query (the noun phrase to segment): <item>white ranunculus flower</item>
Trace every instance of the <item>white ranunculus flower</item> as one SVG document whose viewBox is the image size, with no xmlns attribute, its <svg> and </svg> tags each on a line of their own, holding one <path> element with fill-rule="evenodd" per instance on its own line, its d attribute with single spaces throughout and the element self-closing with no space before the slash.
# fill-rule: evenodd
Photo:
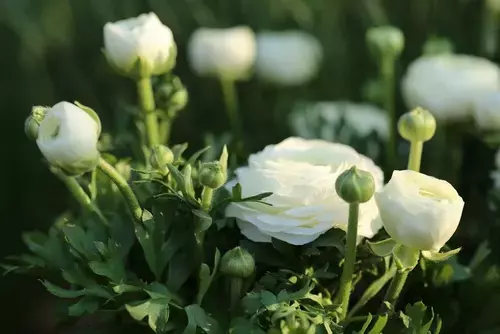
<svg viewBox="0 0 500 334">
<path fill-rule="evenodd" d="M 266 81 L 277 84 L 284 85 L 301 85 L 312 79 L 318 73 L 323 55 L 322 47 L 319 41 L 313 36 L 301 31 L 286 31 L 284 32 L 263 32 L 257 35 L 257 49 L 256 72 L 259 77 Z"/>
<path fill-rule="evenodd" d="M 262 151 L 250 156 L 248 166 L 239 168 L 235 171 L 236 177 L 233 183 L 240 182 L 243 198 L 266 192 L 274 193 L 269 197 L 263 200 L 272 206 L 259 203 L 231 203 L 226 210 L 227 217 L 235 217 L 242 233 L 249 239 L 258 242 L 270 242 L 272 237 L 294 245 L 301 245 L 311 242 L 331 228 L 340 228 L 346 231 L 348 219 L 348 204 L 337 195 L 335 188 L 335 181 L 340 174 L 354 165 L 373 174 L 377 191 L 383 187 L 383 172 L 368 158 L 359 154 L 350 146 L 319 140 L 308 140 L 292 137 L 274 145 L 269 145 Z M 382 227 L 374 198 L 360 205 L 358 236 L 371 238 Z"/>
<path fill-rule="evenodd" d="M 243 26 L 224 29 L 200 28 L 194 32 L 189 41 L 188 48 L 188 54 L 191 67 L 199 76 L 212 76 L 220 78 L 227 78 L 233 80 L 246 79 L 251 73 L 255 61 L 256 51 L 256 45 L 255 36 L 253 32 L 249 27 Z"/>
<path fill-rule="evenodd" d="M 402 92 L 408 108 L 422 107 L 429 110 L 440 121 L 460 121 L 468 118 L 472 112 L 472 105 L 477 97 L 485 93 L 495 91 L 500 88 L 500 68 L 492 62 L 486 59 L 467 55 L 445 54 L 422 56 L 410 65 L 402 81 Z"/>
<path fill-rule="evenodd" d="M 126 74 L 141 75 L 159 75 L 170 71 L 174 66 L 177 53 L 177 48 L 171 30 L 161 22 L 155 13 L 141 14 L 140 16 L 115 22 L 108 22 L 104 27 L 104 47 L 108 61 L 115 67 Z M 141 62 L 141 69 L 136 68 L 139 59 Z M 137 70 L 146 71 L 142 73 L 132 73 Z"/>
<path fill-rule="evenodd" d="M 500 129 L 500 91 L 496 91 L 496 92 L 485 94 L 476 99 L 473 106 L 473 114 L 475 122 L 480 129 L 485 130 L 496 130 Z"/>
<path fill-rule="evenodd" d="M 48 110 L 38 129 L 37 145 L 44 156 L 52 165 L 59 167 L 71 174 L 80 174 L 92 170 L 96 165 L 99 159 L 100 154 L 97 148 L 98 139 L 100 134 L 100 124 L 90 115 L 85 111 L 75 105 L 68 102 L 60 102 Z"/>
<path fill-rule="evenodd" d="M 375 199 L 379 209 L 383 225 L 390 236 L 397 242 L 408 247 L 421 250 L 439 251 L 451 237 L 457 229 L 462 213 L 464 202 L 452 185 L 445 181 L 410 170 L 394 171 L 391 179 L 380 192 L 375 194 Z"/>
</svg>

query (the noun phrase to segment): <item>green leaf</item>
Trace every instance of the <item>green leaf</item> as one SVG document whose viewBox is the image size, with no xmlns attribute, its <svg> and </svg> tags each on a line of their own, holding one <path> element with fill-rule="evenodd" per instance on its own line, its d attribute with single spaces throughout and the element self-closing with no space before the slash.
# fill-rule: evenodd
<svg viewBox="0 0 500 334">
<path fill-rule="evenodd" d="M 443 253 L 428 251 L 422 251 L 422 256 L 426 259 L 430 261 L 437 262 L 445 261 L 449 259 L 454 255 L 460 252 L 461 248 L 458 248 L 453 250 Z"/>
<path fill-rule="evenodd" d="M 206 212 L 202 210 L 194 209 L 193 208 L 192 212 L 195 217 L 195 233 L 199 233 L 205 231 L 209 229 L 212 223 L 212 217 Z"/>
<path fill-rule="evenodd" d="M 68 315 L 74 317 L 80 317 L 86 314 L 91 314 L 95 313 L 98 309 L 99 307 L 99 303 L 98 299 L 91 297 L 86 296 L 82 298 L 77 302 L 68 307 Z"/>
<path fill-rule="evenodd" d="M 126 309 L 129 313 L 132 318 L 137 321 L 141 321 L 148 315 L 149 307 L 149 301 L 144 301 L 146 302 L 136 302 L 132 304 L 126 304 L 125 307 Z"/>
<path fill-rule="evenodd" d="M 367 240 L 366 242 L 372 253 L 376 255 L 381 257 L 385 257 L 391 255 L 393 251 L 397 244 L 393 239 L 389 238 L 388 239 L 376 242 L 371 242 Z"/>
<path fill-rule="evenodd" d="M 148 211 L 144 209 L 143 220 L 143 225 L 136 224 L 135 229 L 135 233 L 138 240 L 142 247 L 146 261 L 151 271 L 155 276 L 158 281 L 162 273 L 162 269 L 160 265 L 161 262 L 159 257 L 160 255 L 160 251 L 159 247 L 155 243 L 159 237 L 155 230 L 156 228 L 156 223 L 152 214 Z"/>
<path fill-rule="evenodd" d="M 395 260 L 399 268 L 405 270 L 410 270 L 414 268 L 418 263 L 420 252 L 419 250 L 413 249 L 402 245 L 398 245 L 394 247 L 393 254 Z"/>
<path fill-rule="evenodd" d="M 186 191 L 193 199 L 195 196 L 195 192 L 192 180 L 191 172 L 192 174 L 191 164 L 190 166 L 189 164 L 184 167 L 183 173 L 185 184 Z"/>
<path fill-rule="evenodd" d="M 195 165 L 196 161 L 208 150 L 212 147 L 209 146 L 199 150 L 192 155 L 191 156 L 186 162 L 185 165 Z"/>
<path fill-rule="evenodd" d="M 416 304 L 406 306 L 405 311 L 406 315 L 410 318 L 409 330 L 413 333 L 418 334 L 425 334 L 429 333 L 429 331 L 434 319 L 434 312 L 431 307 L 430 313 L 431 311 L 430 317 L 426 318 L 427 307 L 421 302 L 414 303 Z M 440 319 L 437 322 L 438 329 L 440 330 Z"/>
<path fill-rule="evenodd" d="M 194 304 L 185 307 L 185 311 L 188 319 L 188 324 L 182 334 L 196 334 L 196 330 L 198 327 L 207 333 L 219 333 L 219 327 L 216 321 L 212 318 L 207 315 L 201 306 Z"/>
<path fill-rule="evenodd" d="M 377 316 L 376 321 L 372 328 L 368 333 L 369 334 L 381 334 L 386 325 L 388 320 L 388 315 L 386 314 L 383 315 L 381 315 Z"/>
<path fill-rule="evenodd" d="M 97 275 L 102 276 L 109 278 L 113 283 L 119 283 L 125 279 L 125 271 L 121 262 L 114 261 L 102 262 L 93 261 L 88 264 L 90 269 Z"/>
<path fill-rule="evenodd" d="M 344 254 L 344 245 L 343 241 L 346 235 L 344 231 L 337 229 L 331 229 L 325 233 L 311 243 L 311 247 L 322 247 L 335 248 L 342 254 Z"/>
<path fill-rule="evenodd" d="M 143 290 L 143 288 L 137 286 L 125 284 L 121 284 L 113 287 L 113 291 L 118 294 L 121 294 L 129 292 L 138 292 Z"/>
<path fill-rule="evenodd" d="M 199 284 L 198 293 L 196 298 L 197 304 L 201 305 L 202 301 L 210 286 L 217 272 L 219 264 L 221 257 L 220 251 L 216 247 L 215 253 L 214 264 L 214 268 L 210 274 L 210 269 L 208 265 L 204 263 L 201 264 L 199 274 Z"/>
<path fill-rule="evenodd" d="M 73 249 L 75 250 L 85 258 L 91 259 L 96 258 L 97 254 L 94 245 L 94 240 L 90 240 L 83 229 L 79 226 L 74 224 L 65 224 L 61 229 L 65 235 L 66 239 Z"/>
<path fill-rule="evenodd" d="M 170 264 L 168 268 L 167 285 L 172 291 L 177 292 L 181 287 L 189 278 L 191 274 L 195 268 L 193 261 L 193 256 L 187 253 L 188 249 L 184 249 L 184 251 L 176 253 L 172 258 Z"/>
<path fill-rule="evenodd" d="M 222 168 L 223 172 L 227 174 L 228 164 L 228 160 L 229 156 L 228 152 L 227 147 L 228 146 L 224 145 L 221 155 L 219 159 L 219 162 Z"/>
<path fill-rule="evenodd" d="M 411 319 L 411 318 L 406 315 L 406 314 L 401 311 L 399 313 L 399 317 L 402 321 L 405 327 L 408 328 L 410 327 Z"/>
<path fill-rule="evenodd" d="M 182 156 L 183 153 L 187 150 L 188 146 L 187 142 L 182 144 L 173 145 L 171 148 L 172 153 L 173 151 L 174 156 L 174 160 L 175 162 L 179 162 L 181 160 Z"/>
<path fill-rule="evenodd" d="M 171 300 L 172 298 L 173 293 L 166 286 L 162 284 L 157 282 L 154 282 L 150 284 L 144 290 L 151 298 L 166 299 Z"/>
<path fill-rule="evenodd" d="M 357 334 L 365 334 L 365 332 L 368 328 L 373 318 L 374 317 L 370 314 L 368 314 L 367 318 L 361 329 Z"/>
<path fill-rule="evenodd" d="M 62 298 L 75 298 L 80 297 L 86 295 L 86 291 L 84 289 L 80 290 L 68 290 L 60 287 L 53 284 L 48 281 L 43 281 L 42 283 L 48 291 L 50 293 L 57 297 Z"/>
<path fill-rule="evenodd" d="M 229 334 L 266 334 L 266 332 L 262 330 L 262 329 L 252 322 L 245 318 L 240 317 L 233 319 L 231 322 L 231 326 L 229 330 Z"/>
<path fill-rule="evenodd" d="M 174 165 L 170 164 L 167 165 L 167 166 L 169 170 L 177 185 L 177 187 L 181 192 L 186 200 L 193 206 L 195 207 L 199 207 L 200 205 L 199 204 L 194 197 L 190 195 L 188 191 L 186 186 L 186 182 L 184 176 Z"/>
<path fill-rule="evenodd" d="M 241 201 L 242 199 L 242 188 L 240 184 L 238 183 L 236 183 L 232 188 L 232 200 L 235 201 Z"/>
</svg>

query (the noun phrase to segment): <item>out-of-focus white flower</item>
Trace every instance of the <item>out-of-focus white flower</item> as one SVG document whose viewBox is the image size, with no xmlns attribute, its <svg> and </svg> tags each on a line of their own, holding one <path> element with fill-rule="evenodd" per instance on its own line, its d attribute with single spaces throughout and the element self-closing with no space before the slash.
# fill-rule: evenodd
<svg viewBox="0 0 500 334">
<path fill-rule="evenodd" d="M 140 16 L 115 22 L 109 22 L 104 25 L 104 47 L 107 58 L 111 65 L 127 75 L 141 75 L 143 76 L 163 74 L 169 71 L 174 67 L 177 53 L 177 49 L 172 32 L 167 26 L 163 25 L 155 13 L 141 14 Z"/>
<path fill-rule="evenodd" d="M 287 31 L 283 32 L 263 32 L 257 35 L 257 49 L 256 72 L 259 77 L 266 81 L 277 84 L 284 85 L 299 85 L 304 84 L 316 76 L 319 69 L 323 55 L 322 47 L 319 41 L 313 36 L 302 31 Z"/>
<path fill-rule="evenodd" d="M 439 121 L 448 121 L 463 120 L 471 116 L 473 102 L 482 94 L 498 90 L 500 86 L 500 67 L 486 59 L 472 56 L 448 54 L 435 55 L 423 56 L 415 61 L 410 65 L 402 82 L 402 92 L 408 108 L 412 109 L 419 106 L 428 109 Z"/>
<path fill-rule="evenodd" d="M 381 191 L 375 194 L 375 199 L 379 209 L 384 228 L 393 239 L 400 244 L 417 250 L 439 251 L 451 237 L 457 229 L 462 213 L 464 202 L 452 185 L 445 181 L 410 170 L 394 171 L 391 180 Z"/>
<path fill-rule="evenodd" d="M 251 73 L 255 61 L 256 51 L 256 44 L 254 32 L 248 27 L 242 25 L 237 27 L 222 29 L 200 28 L 194 32 L 189 41 L 188 48 L 188 54 L 191 67 L 199 76 L 211 76 L 235 80 L 247 78 Z"/>
<path fill-rule="evenodd" d="M 474 101 L 473 108 L 473 113 L 474 119 L 478 127 L 483 130 L 496 130 L 500 129 L 500 91 L 496 91 L 496 92 L 485 94 L 481 96 Z"/>
<path fill-rule="evenodd" d="M 243 198 L 270 191 L 273 195 L 263 200 L 273 206 L 253 202 L 231 203 L 226 210 L 227 217 L 236 217 L 241 231 L 247 238 L 256 242 L 269 242 L 274 238 L 296 245 L 306 244 L 314 240 L 331 228 L 347 229 L 349 205 L 338 196 L 335 187 L 336 179 L 340 174 L 354 165 L 373 174 L 376 191 L 383 187 L 383 172 L 371 159 L 359 154 L 352 148 L 346 145 L 331 143 L 321 140 L 308 140 L 292 137 L 274 145 L 269 145 L 262 151 L 250 156 L 248 166 L 239 168 L 235 171 L 236 178 L 232 183 L 240 182 Z M 372 238 L 381 227 L 376 203 L 373 198 L 367 202 L 360 205 L 358 233 L 360 237 Z"/>
<path fill-rule="evenodd" d="M 45 117 L 41 122 L 38 131 L 37 144 L 41 152 L 44 156 L 51 164 L 60 168 L 71 174 L 80 174 L 92 170 L 98 162 L 100 156 L 97 146 L 98 140 L 100 133 L 100 124 L 95 118 L 82 108 L 68 102 L 61 102 L 47 110 Z"/>
</svg>

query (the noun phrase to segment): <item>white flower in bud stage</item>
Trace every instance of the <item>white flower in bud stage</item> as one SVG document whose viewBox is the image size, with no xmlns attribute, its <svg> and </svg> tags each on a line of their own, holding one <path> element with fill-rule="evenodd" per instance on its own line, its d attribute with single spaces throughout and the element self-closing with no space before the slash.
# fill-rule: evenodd
<svg viewBox="0 0 500 334">
<path fill-rule="evenodd" d="M 275 145 L 269 145 L 262 151 L 250 156 L 248 166 L 239 168 L 235 171 L 236 179 L 227 184 L 228 189 L 237 182 L 241 185 L 243 198 L 266 192 L 273 192 L 271 196 L 263 200 L 272 206 L 254 202 L 232 203 L 226 209 L 226 216 L 237 218 L 238 225 L 243 235 L 256 242 L 269 242 L 274 238 L 296 245 L 301 245 L 311 242 L 332 228 L 347 229 L 349 205 L 337 195 L 335 185 L 337 177 L 343 172 L 353 166 L 371 173 L 374 179 L 375 191 L 383 187 L 383 172 L 368 158 L 359 154 L 350 146 L 319 140 L 308 140 L 291 137 Z M 372 238 L 381 227 L 377 206 L 373 198 L 367 202 L 360 204 L 358 236 Z"/>
<path fill-rule="evenodd" d="M 319 70 L 323 56 L 323 51 L 320 42 L 313 36 L 302 31 L 286 31 L 284 32 L 263 32 L 257 35 L 257 49 L 256 72 L 259 77 L 266 81 L 277 84 L 284 85 L 302 85 L 314 78 Z"/>
<path fill-rule="evenodd" d="M 500 130 L 500 90 L 492 93 L 485 94 L 474 101 L 473 108 L 473 114 L 476 125 L 482 130 Z"/>
<path fill-rule="evenodd" d="M 85 110 L 75 105 L 68 102 L 61 102 L 47 110 L 45 117 L 41 122 L 38 131 L 37 144 L 41 152 L 51 165 L 59 167 L 70 174 L 80 174 L 92 170 L 98 162 L 100 156 L 97 146 L 98 140 L 100 133 L 100 123 Z"/>
<path fill-rule="evenodd" d="M 199 76 L 210 76 L 235 80 L 245 79 L 250 76 L 255 59 L 256 49 L 255 35 L 249 27 L 241 26 L 224 29 L 200 28 L 194 32 L 189 41 L 188 48 L 188 54 L 191 67 Z"/>
<path fill-rule="evenodd" d="M 471 116 L 474 101 L 482 94 L 495 91 L 500 89 L 500 68 L 492 62 L 486 59 L 472 56 L 449 54 L 439 54 L 420 57 L 410 65 L 402 82 L 402 92 L 408 108 L 422 107 L 430 111 L 439 121 L 458 121 L 465 120 Z"/>
<path fill-rule="evenodd" d="M 410 170 L 394 171 L 391 179 L 380 192 L 375 193 L 375 199 L 379 209 L 383 225 L 388 234 L 398 243 L 414 249 L 432 251 L 439 251 L 451 237 L 458 227 L 464 206 L 464 202 L 452 185 L 445 181 Z"/>
<path fill-rule="evenodd" d="M 171 70 L 175 64 L 177 49 L 171 30 L 161 22 L 155 13 L 141 14 L 140 16 L 123 20 L 112 23 L 108 22 L 104 27 L 104 46 L 107 57 L 112 66 L 127 74 L 140 75 L 145 76 L 162 74 Z M 141 71 L 136 73 L 133 71 Z"/>
</svg>

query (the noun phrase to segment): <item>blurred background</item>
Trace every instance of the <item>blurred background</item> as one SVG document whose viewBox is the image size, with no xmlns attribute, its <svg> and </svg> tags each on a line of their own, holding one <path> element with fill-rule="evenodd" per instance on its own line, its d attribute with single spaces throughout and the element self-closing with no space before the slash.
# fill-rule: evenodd
<svg viewBox="0 0 500 334">
<path fill-rule="evenodd" d="M 189 142 L 193 150 L 203 145 L 203 136 L 207 131 L 218 135 L 228 128 L 219 86 L 213 79 L 200 78 L 193 74 L 187 63 L 186 47 L 189 36 L 198 26 L 229 27 L 242 24 L 250 26 L 254 31 L 300 29 L 315 35 L 324 47 L 324 61 L 317 77 L 305 85 L 292 88 L 279 88 L 251 79 L 238 85 L 243 125 L 252 152 L 270 143 L 275 143 L 291 135 L 285 119 L 296 100 L 362 100 L 362 88 L 367 79 L 377 75 L 377 68 L 369 54 L 365 41 L 365 32 L 369 27 L 392 23 L 403 31 L 406 39 L 405 50 L 397 65 L 397 78 L 401 76 L 409 62 L 420 55 L 425 41 L 432 36 L 446 37 L 453 43 L 456 52 L 481 55 L 481 24 L 484 2 L 477 0 L 173 0 L 0 0 L 0 114 L 0 143 L 2 151 L 0 201 L 2 232 L 0 236 L 0 258 L 23 251 L 21 231 L 33 229 L 45 230 L 69 203 L 65 187 L 45 168 L 35 144 L 25 139 L 23 123 L 33 105 L 52 105 L 61 100 L 79 101 L 95 109 L 101 117 L 105 129 L 111 129 L 115 118 L 120 116 L 124 104 L 133 102 L 136 97 L 134 83 L 116 75 L 110 70 L 100 50 L 103 44 L 102 29 L 105 23 L 153 11 L 172 29 L 179 49 L 178 64 L 175 70 L 187 87 L 191 97 L 188 107 L 181 113 L 172 134 L 172 143 Z M 56 333 L 52 319 L 52 302 L 42 285 L 31 277 L 9 275 L 1 279 L 0 290 L 3 306 L 0 315 L 3 333 Z M 473 138 L 461 142 L 466 157 L 458 184 L 465 200 L 474 212 L 483 212 L 484 198 L 489 182 L 487 171 L 492 168 L 494 149 Z M 481 237 L 473 222 L 460 228 L 463 236 L 474 246 Z M 398 114 L 406 111 L 398 94 Z M 499 296 L 490 306 L 498 312 Z M 498 61 L 496 52 L 489 58 Z"/>
</svg>

